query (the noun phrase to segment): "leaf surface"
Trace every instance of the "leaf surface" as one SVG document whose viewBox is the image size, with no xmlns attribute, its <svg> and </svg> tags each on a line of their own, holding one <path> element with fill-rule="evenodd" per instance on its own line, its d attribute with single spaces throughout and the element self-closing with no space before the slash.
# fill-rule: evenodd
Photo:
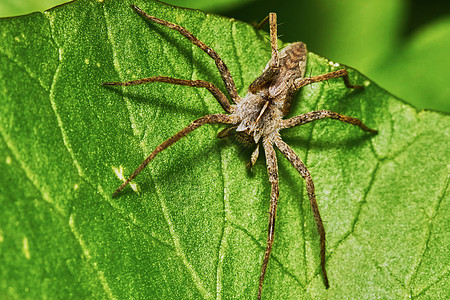
<svg viewBox="0 0 450 300">
<path fill-rule="evenodd" d="M 155 147 L 195 119 L 207 114 L 221 112 L 221 107 L 206 90 L 158 83 L 123 88 L 106 88 L 100 84 L 107 81 L 122 81 L 159 75 L 210 81 L 225 90 L 213 61 L 202 51 L 175 32 L 145 20 L 120 0 L 98 1 L 84 0 L 58 7 L 44 13 L 0 20 L 0 163 L 3 175 L 0 180 L 0 296 L 8 298 L 159 298 L 164 299 L 235 298 L 256 298 L 261 263 L 266 243 L 270 187 L 262 155 L 251 172 L 244 167 L 253 149 L 244 149 L 231 140 L 217 140 L 216 135 L 223 126 L 204 126 L 160 154 L 134 181 L 134 190 L 129 187 L 116 199 L 110 195 Z M 372 137 L 352 126 L 331 120 L 324 120 L 283 131 L 283 136 L 307 165 L 314 179 L 319 206 L 327 234 L 327 264 L 331 288 L 324 290 L 319 264 L 319 239 L 302 178 L 279 153 L 280 175 L 280 196 L 274 247 L 262 294 L 267 299 L 330 298 L 448 298 L 449 270 L 449 208 L 448 179 L 449 117 L 443 113 L 417 110 L 391 95 L 351 68 L 351 81 L 367 85 L 363 91 L 348 91 L 340 79 L 308 86 L 299 93 L 290 116 L 318 109 L 328 109 L 359 118 L 381 133 Z M 228 66 L 242 96 L 270 58 L 270 44 L 266 35 L 241 22 L 149 1 L 136 1 L 136 5 L 150 14 L 183 26 L 218 52 Z M 321 57 L 309 52 L 307 74 L 315 75 L 342 68 Z"/>
</svg>

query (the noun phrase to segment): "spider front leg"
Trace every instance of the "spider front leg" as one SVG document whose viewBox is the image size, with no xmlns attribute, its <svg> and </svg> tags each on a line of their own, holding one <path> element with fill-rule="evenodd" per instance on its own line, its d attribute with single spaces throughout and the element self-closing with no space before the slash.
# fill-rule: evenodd
<svg viewBox="0 0 450 300">
<path fill-rule="evenodd" d="M 187 135 L 194 130 L 205 124 L 215 124 L 219 123 L 224 124 L 234 124 L 234 120 L 231 116 L 223 114 L 214 114 L 205 116 L 194 121 L 189 125 L 171 137 L 155 148 L 150 154 L 133 173 L 113 194 L 114 198 L 118 193 L 122 191 L 124 187 L 142 171 L 147 165 L 151 161 L 156 157 L 156 155 Z"/>
<path fill-rule="evenodd" d="M 250 162 L 247 165 L 248 168 L 252 168 L 256 163 L 257 159 L 259 155 L 259 144 L 257 144 L 255 149 L 252 153 Z"/>
<path fill-rule="evenodd" d="M 305 165 L 288 144 L 286 144 L 279 136 L 275 141 L 276 146 L 288 160 L 296 169 L 300 174 L 306 182 L 306 187 L 308 195 L 320 238 L 320 249 L 321 267 L 325 286 L 328 290 L 329 286 L 329 283 L 325 266 L 326 260 L 326 238 L 325 231 L 318 207 L 315 195 L 315 190 L 312 178 L 308 170 Z"/>
<path fill-rule="evenodd" d="M 214 96 L 225 111 L 229 113 L 233 113 L 233 108 L 230 103 L 227 97 L 214 85 L 206 81 L 200 80 L 186 80 L 163 76 L 156 76 L 147 78 L 130 81 L 124 82 L 108 82 L 102 83 L 102 85 L 109 86 L 122 86 L 137 85 L 152 82 L 162 82 L 180 85 L 196 87 L 202 87 L 207 89 Z"/>
<path fill-rule="evenodd" d="M 263 144 L 266 155 L 266 161 L 269 179 L 271 186 L 271 196 L 269 216 L 268 235 L 267 240 L 267 244 L 261 269 L 259 284 L 258 295 L 258 299 L 261 299 L 262 287 L 268 263 L 274 240 L 276 211 L 277 209 L 277 204 L 279 197 L 279 189 L 278 168 L 276 154 L 272 144 L 272 140 L 270 138 L 266 138 L 263 140 Z"/>
<path fill-rule="evenodd" d="M 237 92 L 237 89 L 233 79 L 226 65 L 216 52 L 210 47 L 205 44 L 183 27 L 179 25 L 169 22 L 147 14 L 143 10 L 136 6 L 132 4 L 131 7 L 137 12 L 147 19 L 171 29 L 178 31 L 179 33 L 190 41 L 199 48 L 209 55 L 214 61 L 220 73 L 228 93 L 233 101 L 236 103 L 240 102 L 240 98 Z"/>
</svg>

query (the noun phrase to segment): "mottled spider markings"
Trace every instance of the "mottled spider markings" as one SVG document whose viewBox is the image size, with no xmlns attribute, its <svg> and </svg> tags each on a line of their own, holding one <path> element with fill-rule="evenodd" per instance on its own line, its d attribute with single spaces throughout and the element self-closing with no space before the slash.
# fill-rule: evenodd
<svg viewBox="0 0 450 300">
<path fill-rule="evenodd" d="M 297 91 L 302 87 L 313 83 L 341 77 L 348 88 L 359 89 L 364 87 L 357 85 L 352 85 L 349 80 L 347 71 L 343 69 L 321 75 L 304 78 L 307 55 L 306 45 L 301 42 L 294 43 L 287 46 L 279 52 L 277 46 L 277 26 L 275 13 L 270 13 L 268 17 L 272 52 L 271 59 L 267 64 L 261 75 L 249 86 L 247 95 L 243 98 L 239 96 L 233 79 L 227 67 L 217 53 L 184 28 L 180 26 L 147 14 L 135 5 L 130 5 L 133 9 L 147 19 L 177 31 L 210 56 L 215 62 L 226 88 L 227 92 L 234 104 L 230 104 L 226 95 L 214 85 L 202 80 L 186 80 L 162 76 L 153 77 L 124 82 L 106 82 L 102 85 L 117 85 L 122 86 L 135 85 L 152 82 L 162 82 L 195 87 L 202 87 L 209 90 L 228 114 L 211 114 L 198 119 L 156 147 L 126 181 L 113 193 L 113 197 L 117 196 L 130 181 L 137 176 L 156 155 L 204 124 L 226 124 L 230 126 L 219 133 L 218 137 L 223 137 L 233 134 L 239 135 L 241 140 L 254 144 L 255 148 L 251 156 L 250 166 L 254 165 L 259 154 L 259 147 L 261 143 L 265 152 L 268 175 L 271 186 L 270 208 L 267 243 L 261 268 L 257 298 L 261 298 L 263 282 L 274 240 L 276 211 L 279 193 L 278 167 L 274 144 L 306 181 L 306 188 L 320 237 L 320 250 L 321 266 L 325 287 L 330 287 L 325 266 L 325 231 L 316 200 L 313 181 L 309 172 L 305 165 L 288 144 L 283 141 L 278 131 L 324 118 L 334 119 L 357 126 L 363 130 L 374 134 L 378 131 L 369 128 L 356 118 L 345 116 L 329 110 L 320 110 L 307 113 L 288 119 L 282 119 L 290 110 L 292 102 Z"/>
</svg>

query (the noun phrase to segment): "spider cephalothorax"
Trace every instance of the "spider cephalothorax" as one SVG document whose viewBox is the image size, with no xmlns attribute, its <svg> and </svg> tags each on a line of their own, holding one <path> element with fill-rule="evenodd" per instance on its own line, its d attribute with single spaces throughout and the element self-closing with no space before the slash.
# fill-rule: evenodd
<svg viewBox="0 0 450 300">
<path fill-rule="evenodd" d="M 214 114 L 205 116 L 196 120 L 173 136 L 166 140 L 155 149 L 134 172 L 112 195 L 115 196 L 159 153 L 197 128 L 205 124 L 226 124 L 231 125 L 219 133 L 219 138 L 235 133 L 245 144 L 256 146 L 251 158 L 251 166 L 255 163 L 259 153 L 259 145 L 262 144 L 265 154 L 268 173 L 271 189 L 270 210 L 267 243 L 260 274 L 258 293 L 258 299 L 261 298 L 263 282 L 274 240 L 274 230 L 277 206 L 279 195 L 278 166 L 274 146 L 284 155 L 306 181 L 306 188 L 320 237 L 320 248 L 321 265 L 325 287 L 329 287 L 328 279 L 325 267 L 325 231 L 315 197 L 314 186 L 311 175 L 302 161 L 289 146 L 281 139 L 280 130 L 304 124 L 318 119 L 329 118 L 336 119 L 359 127 L 363 130 L 372 133 L 378 132 L 369 128 L 357 119 L 326 110 L 313 111 L 288 119 L 282 119 L 290 110 L 295 93 L 303 86 L 316 82 L 342 77 L 346 87 L 359 89 L 363 87 L 350 84 L 347 71 L 343 69 L 317 76 L 304 78 L 307 55 L 306 45 L 300 42 L 291 44 L 278 52 L 276 14 L 272 13 L 268 17 L 270 28 L 272 55 L 261 75 L 251 84 L 245 97 L 239 96 L 234 82 L 228 69 L 225 64 L 214 50 L 203 43 L 183 27 L 149 15 L 136 6 L 132 5 L 135 10 L 147 19 L 177 31 L 209 55 L 215 62 L 230 97 L 234 104 L 230 104 L 227 96 L 211 83 L 200 80 L 185 80 L 162 76 L 153 77 L 125 82 L 108 82 L 103 85 L 133 85 L 151 82 L 163 82 L 181 85 L 206 88 L 213 94 L 227 114 Z"/>
</svg>

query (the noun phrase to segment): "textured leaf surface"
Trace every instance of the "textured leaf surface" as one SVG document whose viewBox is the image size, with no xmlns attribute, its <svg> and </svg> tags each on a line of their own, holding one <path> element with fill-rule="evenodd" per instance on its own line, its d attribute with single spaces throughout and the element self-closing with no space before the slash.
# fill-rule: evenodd
<svg viewBox="0 0 450 300">
<path fill-rule="evenodd" d="M 261 262 L 265 246 L 269 199 L 269 186 L 264 161 L 261 157 L 251 173 L 244 168 L 252 149 L 244 150 L 231 141 L 216 139 L 219 125 L 201 128 L 160 155 L 135 181 L 136 192 L 129 187 L 118 199 L 112 199 L 111 194 L 121 182 L 120 177 L 129 175 L 153 148 L 196 118 L 222 110 L 214 98 L 205 90 L 156 83 L 122 89 L 99 86 L 104 81 L 121 81 L 158 75 L 208 80 L 225 90 L 214 64 L 207 55 L 174 32 L 144 20 L 121 1 L 77 1 L 41 14 L 0 20 L 0 164 L 2 171 L 0 186 L 0 292 L 1 298 L 233 298 L 255 298 Z M 287 130 L 282 135 L 309 167 L 316 185 L 317 197 L 328 238 L 327 263 L 331 288 L 325 291 L 319 270 L 318 236 L 302 179 L 280 155 L 280 196 L 275 243 L 264 286 L 264 297 L 276 299 L 321 298 L 449 298 L 449 209 L 448 178 L 450 117 L 442 113 L 416 110 L 388 93 L 355 71 L 350 71 L 353 82 L 366 83 L 365 91 L 350 91 L 338 80 L 306 87 L 298 95 L 291 116 L 318 109 L 328 109 L 359 118 L 381 132 L 374 138 L 349 125 L 327 120 Z M 270 45 L 266 36 L 244 23 L 191 10 L 184 10 L 148 1 L 135 1 L 148 13 L 184 26 L 217 51 L 230 68 L 241 96 L 270 58 Z M 307 74 L 319 74 L 338 68 L 327 60 L 310 53 Z"/>
</svg>

